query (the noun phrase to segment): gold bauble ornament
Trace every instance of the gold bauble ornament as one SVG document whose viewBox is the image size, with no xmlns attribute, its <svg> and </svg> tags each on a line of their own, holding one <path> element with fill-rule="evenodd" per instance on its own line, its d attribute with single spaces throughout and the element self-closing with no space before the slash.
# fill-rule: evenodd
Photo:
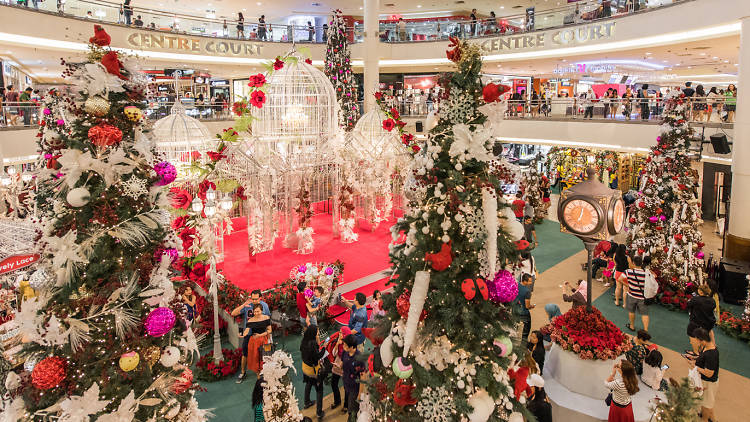
<svg viewBox="0 0 750 422">
<path fill-rule="evenodd" d="M 137 122 L 140 121 L 143 115 L 142 111 L 137 107 L 135 106 L 126 106 L 124 109 L 124 113 L 127 119 L 133 122 Z"/>
<path fill-rule="evenodd" d="M 124 354 L 120 357 L 119 361 L 119 365 L 122 370 L 126 372 L 133 370 L 138 366 L 140 358 L 137 352 L 132 351 Z"/>
<path fill-rule="evenodd" d="M 150 367 L 151 367 L 160 360 L 161 354 L 160 348 L 155 346 L 150 346 L 152 347 L 147 348 L 144 354 L 144 359 Z"/>
<path fill-rule="evenodd" d="M 104 116 L 109 112 L 110 108 L 110 104 L 107 100 L 100 96 L 96 95 L 88 98 L 84 104 L 84 111 L 95 116 L 100 117 Z"/>
</svg>

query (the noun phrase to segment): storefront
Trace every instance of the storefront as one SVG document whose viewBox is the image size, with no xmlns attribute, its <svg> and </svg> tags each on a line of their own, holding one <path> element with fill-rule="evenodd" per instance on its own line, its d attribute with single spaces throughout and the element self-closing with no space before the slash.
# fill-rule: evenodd
<svg viewBox="0 0 750 422">
<path fill-rule="evenodd" d="M 231 87 L 229 79 L 223 79 L 211 78 L 209 82 L 210 88 L 210 99 L 215 99 L 219 102 L 219 99 L 229 101 L 231 97 Z"/>
</svg>

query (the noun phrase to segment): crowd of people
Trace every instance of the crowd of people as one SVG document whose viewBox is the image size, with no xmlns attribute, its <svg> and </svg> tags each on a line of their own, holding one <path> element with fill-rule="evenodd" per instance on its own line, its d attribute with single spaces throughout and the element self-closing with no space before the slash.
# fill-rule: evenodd
<svg viewBox="0 0 750 422">
<path fill-rule="evenodd" d="M 0 86 L 0 111 L 0 126 L 19 126 L 17 125 L 29 126 L 38 122 L 39 118 L 39 106 L 41 99 L 39 90 L 31 87 L 26 87 L 23 91 L 19 91 L 12 83 L 4 88 Z"/>
</svg>

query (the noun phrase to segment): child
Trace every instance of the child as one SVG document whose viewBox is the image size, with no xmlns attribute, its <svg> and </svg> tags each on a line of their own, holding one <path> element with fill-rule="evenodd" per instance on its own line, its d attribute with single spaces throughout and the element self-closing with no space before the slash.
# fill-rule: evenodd
<svg viewBox="0 0 750 422">
<path fill-rule="evenodd" d="M 313 292 L 313 297 L 309 299 L 307 307 L 308 311 L 308 325 L 317 325 L 317 318 L 316 314 L 320 307 L 322 301 L 321 298 L 324 292 L 322 287 L 316 286 Z"/>
<path fill-rule="evenodd" d="M 343 377 L 343 382 L 345 393 L 344 407 L 341 411 L 348 412 L 348 420 L 352 421 L 356 420 L 359 408 L 358 397 L 360 388 L 358 379 L 365 370 L 365 364 L 358 359 L 359 353 L 357 349 L 357 340 L 354 335 L 349 334 L 344 340 L 344 352 L 342 357 Z"/>
<path fill-rule="evenodd" d="M 262 377 L 258 377 L 252 395 L 252 411 L 254 415 L 254 422 L 263 422 L 265 421 L 263 413 L 263 382 L 264 382 Z"/>
</svg>

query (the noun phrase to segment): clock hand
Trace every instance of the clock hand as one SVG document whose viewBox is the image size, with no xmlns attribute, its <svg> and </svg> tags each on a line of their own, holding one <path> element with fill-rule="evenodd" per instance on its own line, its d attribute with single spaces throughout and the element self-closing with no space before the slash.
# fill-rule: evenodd
<svg viewBox="0 0 750 422">
<path fill-rule="evenodd" d="M 578 218 L 578 222 L 579 220 L 580 222 L 583 215 L 583 213 L 584 211 L 582 207 L 581 210 L 580 214 Z"/>
</svg>

